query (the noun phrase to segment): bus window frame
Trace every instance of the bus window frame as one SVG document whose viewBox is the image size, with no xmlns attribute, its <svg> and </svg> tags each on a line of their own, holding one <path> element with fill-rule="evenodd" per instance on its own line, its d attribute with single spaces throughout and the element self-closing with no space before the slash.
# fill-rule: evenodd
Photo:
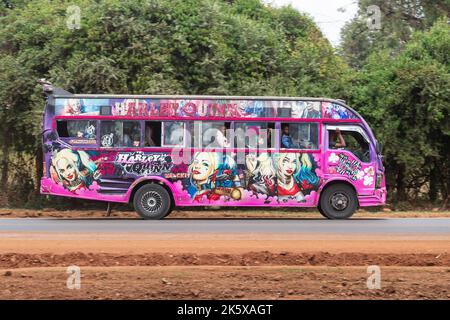
<svg viewBox="0 0 450 320">
<path fill-rule="evenodd" d="M 194 121 L 194 134 L 195 132 L 195 123 L 199 123 L 199 131 L 200 135 L 199 135 L 197 143 L 198 143 L 198 147 L 195 146 L 195 141 L 194 144 L 194 149 L 199 149 L 203 151 L 219 150 L 222 147 L 213 147 L 203 146 L 203 124 L 207 122 L 218 123 L 230 123 L 230 128 L 225 130 L 231 130 L 231 134 L 230 139 L 234 139 L 234 122 L 236 121 L 230 121 L 219 119 L 215 120 L 217 119 L 212 120 L 208 119 L 206 120 L 200 120 Z M 237 148 L 223 147 L 223 151 L 224 150 L 236 149 Z M 226 134 L 225 132 L 225 136 L 226 138 Z"/>
<path fill-rule="evenodd" d="M 292 121 L 278 121 L 278 134 L 279 136 L 277 141 L 278 143 L 278 147 L 277 152 L 290 152 L 313 153 L 322 153 L 322 129 L 323 125 L 322 121 L 295 121 L 296 119 Z M 313 124 L 314 122 L 317 126 L 317 147 L 312 149 L 296 148 L 283 148 L 281 144 L 282 132 L 282 124 Z M 308 119 L 310 118 L 300 118 L 303 120 L 311 120 L 314 118 Z M 318 118 L 314 120 L 320 120 Z"/>
<path fill-rule="evenodd" d="M 208 119 L 196 117 L 183 118 L 181 117 L 156 117 L 152 118 L 144 117 L 121 117 L 101 116 L 79 115 L 74 116 L 60 115 L 52 116 L 52 128 L 56 132 L 56 122 L 60 120 L 97 120 L 97 130 L 101 129 L 101 122 L 106 121 L 138 121 L 145 130 L 145 122 L 160 122 L 179 121 L 185 123 L 184 128 L 186 132 L 187 129 L 187 123 L 192 122 L 194 126 L 198 123 L 209 122 L 230 122 L 230 129 L 234 129 L 234 123 L 251 120 L 257 122 L 275 122 L 275 131 L 276 139 L 274 148 L 266 149 L 258 149 L 262 151 L 265 150 L 273 152 L 279 152 L 290 153 L 294 152 L 311 153 L 320 153 L 327 150 L 325 135 L 326 125 L 355 125 L 364 127 L 364 123 L 359 119 L 324 119 L 320 118 L 316 119 L 307 119 L 301 118 L 297 119 L 281 118 L 220 118 Z M 318 149 L 289 149 L 281 148 L 280 142 L 281 136 L 281 123 L 317 123 L 319 127 Z M 101 147 L 101 135 L 97 133 L 97 139 L 96 144 L 82 145 L 73 145 L 74 148 L 99 149 L 114 149 L 121 150 L 129 148 L 133 150 L 139 147 Z M 144 151 L 149 152 L 153 151 L 158 152 L 168 152 L 175 147 L 151 146 L 145 146 L 145 133 L 141 133 L 141 137 L 140 148 Z M 203 150 L 202 145 L 194 145 L 190 147 L 191 151 Z M 232 148 L 237 151 L 243 151 L 243 149 Z M 185 147 L 186 145 L 186 133 L 185 134 Z M 253 151 L 251 148 L 249 151 Z"/>
<path fill-rule="evenodd" d="M 142 148 L 142 131 L 143 123 L 141 120 L 123 119 L 100 119 L 99 121 L 98 119 L 99 133 L 100 133 L 98 136 L 97 147 L 103 149 L 109 150 L 132 149 Z M 135 122 L 139 123 L 140 139 L 140 145 L 138 146 L 117 146 L 105 147 L 101 145 L 101 137 L 102 139 L 101 130 L 101 126 L 103 122 Z M 122 140 L 123 138 L 123 125 L 122 127 Z"/>
<path fill-rule="evenodd" d="M 274 125 L 274 129 L 273 127 L 275 138 L 274 142 L 275 142 L 274 146 L 270 148 L 258 148 L 260 147 L 254 148 L 239 148 L 235 145 L 233 149 L 239 152 L 245 151 L 249 151 L 254 152 L 255 150 L 259 152 L 275 152 L 279 150 L 279 145 L 278 141 L 279 137 L 279 130 L 277 130 L 277 121 L 269 121 L 262 118 L 256 118 L 258 119 L 262 119 L 264 120 L 247 119 L 249 120 L 232 121 L 230 127 L 232 131 L 232 135 L 233 143 L 236 136 L 235 133 L 236 128 L 235 124 L 238 123 L 267 123 L 265 124 L 273 123 Z"/>
<path fill-rule="evenodd" d="M 338 150 L 348 152 L 352 154 L 357 159 L 362 163 L 367 165 L 371 164 L 377 160 L 373 158 L 374 147 L 364 129 L 364 127 L 358 124 L 349 124 L 344 123 L 340 124 L 333 125 L 328 124 L 325 126 L 326 140 L 326 145 L 324 148 L 325 151 L 334 151 Z M 369 149 L 369 162 L 364 162 L 356 155 L 350 150 L 344 148 L 332 149 L 330 148 L 329 143 L 330 132 L 337 129 L 338 128 L 343 131 L 350 131 L 360 133 L 361 135 L 368 145 Z"/>
<path fill-rule="evenodd" d="M 54 122 L 54 131 L 56 132 L 58 139 L 67 144 L 75 148 L 95 148 L 98 146 L 99 140 L 99 122 L 97 119 L 81 118 L 82 119 L 78 118 L 73 119 L 69 118 L 56 118 Z M 58 131 L 58 122 L 65 122 L 78 121 L 82 121 L 95 122 L 95 139 L 93 139 L 73 137 L 67 136 L 69 137 L 62 137 Z M 72 140 L 76 140 L 76 139 L 92 141 L 95 141 L 95 143 L 91 143 L 87 144 L 83 143 L 71 143 Z"/>
<path fill-rule="evenodd" d="M 151 148 L 182 148 L 186 147 L 186 131 L 187 133 L 186 127 L 187 121 L 183 120 L 172 120 L 168 121 L 160 121 L 161 123 L 161 146 L 148 147 Z M 165 135 L 165 131 L 164 129 L 165 123 L 172 123 L 170 122 L 175 122 L 182 123 L 183 127 L 183 144 L 181 145 L 166 145 L 164 142 Z M 158 121 L 154 121 L 152 122 L 156 122 Z"/>
</svg>

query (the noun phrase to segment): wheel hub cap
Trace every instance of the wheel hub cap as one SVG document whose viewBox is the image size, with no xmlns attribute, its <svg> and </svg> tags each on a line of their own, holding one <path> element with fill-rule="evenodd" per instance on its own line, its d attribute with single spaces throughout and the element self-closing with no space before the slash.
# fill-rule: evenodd
<svg viewBox="0 0 450 320">
<path fill-rule="evenodd" d="M 162 204 L 162 198 L 157 192 L 153 191 L 149 191 L 142 196 L 141 203 L 142 207 L 149 213 L 155 213 L 161 208 Z"/>
<path fill-rule="evenodd" d="M 345 210 L 348 206 L 349 199 L 348 198 L 345 194 L 339 192 L 334 194 L 333 195 L 330 200 L 330 203 L 332 207 L 336 210 L 340 211 Z"/>
</svg>

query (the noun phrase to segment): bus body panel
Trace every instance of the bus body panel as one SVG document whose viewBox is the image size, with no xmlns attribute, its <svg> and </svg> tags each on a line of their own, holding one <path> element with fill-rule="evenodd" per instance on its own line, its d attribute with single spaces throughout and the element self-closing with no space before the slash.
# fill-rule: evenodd
<svg viewBox="0 0 450 320">
<path fill-rule="evenodd" d="M 297 100 L 253 100 L 249 98 L 208 99 L 158 98 L 126 98 L 110 97 L 83 98 L 78 97 L 49 98 L 44 117 L 43 145 L 45 158 L 45 171 L 41 183 L 41 193 L 45 194 L 123 203 L 129 202 L 137 185 L 149 181 L 162 184 L 170 191 L 176 206 L 293 206 L 314 207 L 318 205 L 321 190 L 330 182 L 343 181 L 351 184 L 356 190 L 360 206 L 383 205 L 386 200 L 384 169 L 373 145 L 376 141 L 370 129 L 362 118 L 353 110 L 336 101 L 321 99 L 311 100 L 318 109 L 307 110 L 304 97 Z M 278 140 L 271 150 L 232 149 L 218 152 L 199 148 L 190 148 L 157 147 L 144 147 L 143 140 L 145 121 L 169 122 L 174 121 L 224 121 L 231 122 L 234 130 L 237 122 L 272 122 L 278 130 L 281 123 L 317 123 L 318 144 L 314 149 L 282 150 Z M 370 141 L 370 161 L 366 163 L 347 150 L 328 149 L 327 124 L 338 125 L 360 125 Z M 100 147 L 107 138 L 98 134 L 101 121 L 140 121 L 141 138 L 139 147 Z M 59 137 L 58 121 L 89 120 L 96 129 L 94 138 L 78 137 Z M 180 152 L 188 160 L 179 164 Z M 283 112 L 288 112 L 290 116 L 281 116 Z"/>
</svg>

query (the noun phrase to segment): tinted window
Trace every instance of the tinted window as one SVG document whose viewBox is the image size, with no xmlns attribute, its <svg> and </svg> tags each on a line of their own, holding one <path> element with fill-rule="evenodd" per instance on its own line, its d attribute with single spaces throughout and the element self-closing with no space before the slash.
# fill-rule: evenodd
<svg viewBox="0 0 450 320">
<path fill-rule="evenodd" d="M 341 147 L 340 149 L 348 150 L 354 154 L 358 158 L 363 162 L 370 162 L 370 150 L 369 145 L 365 138 L 359 132 L 353 131 L 340 130 L 343 139 L 345 143 L 345 147 Z M 340 140 L 337 134 L 333 131 L 329 131 L 329 149 L 337 149 L 336 145 L 340 146 Z"/>
<path fill-rule="evenodd" d="M 257 122 L 235 122 L 234 127 L 234 133 L 235 147 L 240 148 L 272 148 L 274 135 L 275 123 Z"/>
<path fill-rule="evenodd" d="M 95 140 L 96 138 L 96 121 L 84 120 L 71 120 L 65 121 L 57 120 L 57 130 L 59 137 L 66 138 L 73 138 Z"/>
<path fill-rule="evenodd" d="M 318 123 L 281 123 L 281 135 L 280 148 L 289 149 L 318 149 Z"/>
<path fill-rule="evenodd" d="M 140 123 L 137 121 L 101 121 L 101 147 L 140 147 Z"/>
<path fill-rule="evenodd" d="M 163 146 L 184 146 L 184 122 L 164 122 L 163 125 Z"/>
<path fill-rule="evenodd" d="M 155 122 L 151 121 L 153 122 L 146 122 L 145 125 L 145 134 L 144 145 L 147 147 L 157 147 L 161 146 L 161 122 Z"/>
<path fill-rule="evenodd" d="M 230 122 L 222 122 L 219 121 L 215 122 L 201 122 L 202 136 L 202 147 L 218 148 L 229 147 L 230 144 L 228 140 L 231 137 L 227 136 L 227 132 L 230 128 Z"/>
</svg>

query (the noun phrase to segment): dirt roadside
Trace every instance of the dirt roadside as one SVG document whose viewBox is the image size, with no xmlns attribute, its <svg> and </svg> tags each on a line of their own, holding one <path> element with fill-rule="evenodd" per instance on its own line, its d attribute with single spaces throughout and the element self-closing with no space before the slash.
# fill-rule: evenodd
<svg viewBox="0 0 450 320">
<path fill-rule="evenodd" d="M 239 208 L 235 209 L 227 208 L 207 208 L 200 207 L 195 209 L 174 210 L 167 218 L 169 219 L 192 218 L 212 219 L 225 218 L 302 218 L 321 219 L 323 218 L 318 211 L 312 210 L 305 211 L 300 209 L 288 208 L 274 210 L 266 208 L 256 209 Z M 0 208 L 0 218 L 44 218 L 48 217 L 67 218 L 98 218 L 106 216 L 106 210 L 64 210 L 46 209 L 40 210 L 9 208 Z M 392 211 L 386 208 L 379 211 L 374 211 L 358 210 L 353 217 L 358 218 L 410 218 L 414 217 L 427 218 L 431 218 L 450 217 L 450 211 L 440 211 L 437 209 L 425 211 Z M 110 217 L 113 218 L 119 218 L 138 219 L 138 215 L 133 211 L 113 210 Z"/>
<path fill-rule="evenodd" d="M 203 236 L 186 234 L 182 235 L 151 235 L 121 234 L 117 235 L 67 234 L 0 234 L 0 299 L 364 299 L 450 299 L 450 237 L 442 236 L 436 237 L 424 236 L 420 241 L 406 235 L 377 240 L 363 237 L 345 237 L 333 235 L 309 235 L 307 239 L 301 236 L 269 234 L 250 235 L 246 234 Z M 382 287 L 378 290 L 369 290 L 366 285 L 368 265 L 379 265 L 382 271 Z M 72 265 L 80 266 L 82 274 L 82 285 L 80 290 L 71 290 L 66 287 L 67 267 Z"/>
<path fill-rule="evenodd" d="M 449 299 L 450 268 L 446 267 L 381 267 L 381 288 L 369 290 L 367 286 L 367 267 L 317 267 L 305 266 L 301 267 L 291 266 L 263 267 L 212 267 L 208 266 L 192 267 L 177 266 L 165 267 L 128 267 L 82 267 L 80 289 L 68 289 L 66 268 L 32 268 L 8 270 L 0 270 L 0 299 L 182 299 Z"/>
<path fill-rule="evenodd" d="M 24 232 L 8 233 L 0 232 L 0 299 L 450 299 L 450 234 L 424 235 L 389 235 L 302 234 L 250 233 L 223 234 L 105 233 L 42 233 Z M 255 218 L 266 217 L 264 212 L 221 211 L 175 212 L 172 218 L 206 218 Z M 103 217 L 103 211 L 79 211 L 75 212 L 42 211 L 40 217 L 81 218 Z M 67 288 L 67 266 L 75 265 L 81 267 L 81 290 L 71 290 Z M 369 275 L 366 268 L 371 265 L 379 265 L 382 273 L 381 289 L 369 290 L 366 285 Z M 298 213 L 279 213 L 284 218 L 319 218 L 318 214 L 312 212 Z M 18 210 L 3 217 L 29 217 L 37 212 Z M 121 217 L 136 217 L 132 212 L 113 212 Z M 442 217 L 442 212 L 428 212 L 433 217 Z M 0 215 L 4 214 L 8 209 L 0 209 Z M 381 217 L 370 213 L 363 213 L 373 217 Z M 380 213 L 385 217 L 389 213 Z"/>
</svg>

